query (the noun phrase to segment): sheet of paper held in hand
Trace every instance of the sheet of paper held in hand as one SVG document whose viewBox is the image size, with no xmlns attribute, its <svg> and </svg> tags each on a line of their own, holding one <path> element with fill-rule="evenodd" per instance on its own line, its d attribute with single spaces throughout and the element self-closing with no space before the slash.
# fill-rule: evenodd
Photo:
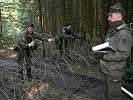
<svg viewBox="0 0 133 100">
<path fill-rule="evenodd" d="M 116 50 L 112 48 L 109 44 L 109 42 L 107 42 L 93 47 L 92 48 L 93 51 L 103 53 L 107 53 L 107 49 L 110 49 L 114 51 Z"/>
</svg>

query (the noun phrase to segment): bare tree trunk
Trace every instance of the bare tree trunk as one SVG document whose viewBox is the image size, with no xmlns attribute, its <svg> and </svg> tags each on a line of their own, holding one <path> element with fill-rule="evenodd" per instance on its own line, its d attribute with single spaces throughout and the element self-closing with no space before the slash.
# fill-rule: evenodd
<svg viewBox="0 0 133 100">
<path fill-rule="evenodd" d="M 106 29 L 103 27 L 105 27 L 104 20 L 108 20 L 104 18 L 106 17 L 103 17 L 107 15 L 104 14 L 104 11 L 103 0 L 99 0 L 98 3 L 97 8 L 98 9 L 97 12 L 98 17 L 97 15 L 97 20 L 98 26 L 97 24 L 98 28 L 98 32 L 97 33 L 100 33 L 101 37 L 103 38 L 105 34 L 104 35 L 104 30 L 102 29 Z M 96 34 L 98 35 L 100 34 Z"/>
<path fill-rule="evenodd" d="M 38 0 L 39 10 L 39 21 L 40 31 L 41 33 L 43 28 L 42 23 L 42 5 L 41 0 Z"/>
<path fill-rule="evenodd" d="M 2 25 L 1 14 L 1 7 L 0 10 L 0 38 L 3 34 L 2 33 Z"/>
</svg>

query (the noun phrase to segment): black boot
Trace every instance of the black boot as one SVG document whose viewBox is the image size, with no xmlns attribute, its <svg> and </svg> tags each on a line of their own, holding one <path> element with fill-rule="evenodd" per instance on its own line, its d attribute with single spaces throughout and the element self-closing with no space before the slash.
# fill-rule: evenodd
<svg viewBox="0 0 133 100">
<path fill-rule="evenodd" d="M 28 67 L 26 68 L 27 72 L 27 77 L 29 78 L 33 78 L 31 72 L 31 67 Z"/>
<path fill-rule="evenodd" d="M 23 69 L 22 68 L 18 70 L 18 73 L 23 76 Z"/>
</svg>

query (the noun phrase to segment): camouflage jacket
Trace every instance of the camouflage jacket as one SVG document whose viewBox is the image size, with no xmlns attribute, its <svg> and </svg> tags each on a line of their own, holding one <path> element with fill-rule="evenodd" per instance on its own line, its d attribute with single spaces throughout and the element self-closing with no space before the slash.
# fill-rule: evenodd
<svg viewBox="0 0 133 100">
<path fill-rule="evenodd" d="M 113 49 L 114 47 L 115 51 L 111 50 L 109 50 L 106 52 L 108 53 L 103 55 L 103 59 L 101 60 L 100 61 L 100 65 L 101 71 L 108 75 L 112 76 L 121 75 L 123 74 L 125 68 L 124 68 L 126 64 L 126 59 L 130 56 L 131 52 L 131 48 L 133 43 L 133 38 L 131 34 L 131 30 L 127 27 L 125 23 L 122 21 L 123 22 L 119 22 L 122 24 L 114 28 L 111 28 L 108 32 L 108 33 L 105 38 L 105 42 L 109 42 L 109 44 Z"/>
<path fill-rule="evenodd" d="M 72 31 L 67 29 L 68 28 L 62 27 L 59 32 L 59 37 L 64 38 L 73 38 L 73 35 Z"/>
<path fill-rule="evenodd" d="M 20 46 L 24 48 L 28 48 L 28 44 L 32 42 L 33 41 L 35 41 L 35 39 L 38 39 L 42 41 L 43 43 L 43 38 L 39 35 L 33 32 L 34 33 L 29 33 L 26 31 L 25 31 L 21 33 L 20 34 L 18 41 L 18 46 Z M 35 42 L 35 44 L 36 44 L 36 43 Z"/>
</svg>

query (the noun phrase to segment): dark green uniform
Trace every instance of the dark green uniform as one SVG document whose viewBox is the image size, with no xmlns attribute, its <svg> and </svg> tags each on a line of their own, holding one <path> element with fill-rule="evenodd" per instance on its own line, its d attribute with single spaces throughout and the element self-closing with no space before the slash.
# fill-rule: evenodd
<svg viewBox="0 0 133 100">
<path fill-rule="evenodd" d="M 100 60 L 100 68 L 101 70 L 104 74 L 104 81 L 105 97 L 108 97 L 104 100 L 121 100 L 122 91 L 121 90 L 122 82 L 122 78 L 124 74 L 126 62 L 126 59 L 130 56 L 131 52 L 131 47 L 133 43 L 133 38 L 131 34 L 131 30 L 128 28 L 124 22 L 125 21 L 115 21 L 110 23 L 110 31 L 109 29 L 108 33 L 105 38 L 105 42 L 109 42 L 110 46 L 111 46 L 117 51 L 109 50 L 108 49 L 107 54 L 104 54 L 103 58 L 104 59 Z"/>
<path fill-rule="evenodd" d="M 63 27 L 60 32 L 59 41 L 59 48 L 61 55 L 65 52 L 65 53 L 69 53 L 68 48 L 68 40 L 71 38 L 73 38 L 72 34 L 73 36 L 73 33 L 71 31 L 64 27 Z"/>
<path fill-rule="evenodd" d="M 23 67 L 22 66 L 24 62 L 24 58 L 26 62 L 26 66 L 27 74 L 30 78 L 31 74 L 31 64 L 30 66 L 31 62 L 31 59 L 33 50 L 37 49 L 37 43 L 36 43 L 32 46 L 30 47 L 27 45 L 33 41 L 35 41 L 35 39 L 39 39 L 39 40 L 43 41 L 43 39 L 40 35 L 33 33 L 28 33 L 28 31 L 26 31 L 21 33 L 20 32 L 20 36 L 18 42 L 17 57 L 17 63 L 21 66 L 19 67 Z M 20 72 L 21 74 L 23 70 L 22 68 L 21 68 L 22 70 L 20 70 Z"/>
</svg>

